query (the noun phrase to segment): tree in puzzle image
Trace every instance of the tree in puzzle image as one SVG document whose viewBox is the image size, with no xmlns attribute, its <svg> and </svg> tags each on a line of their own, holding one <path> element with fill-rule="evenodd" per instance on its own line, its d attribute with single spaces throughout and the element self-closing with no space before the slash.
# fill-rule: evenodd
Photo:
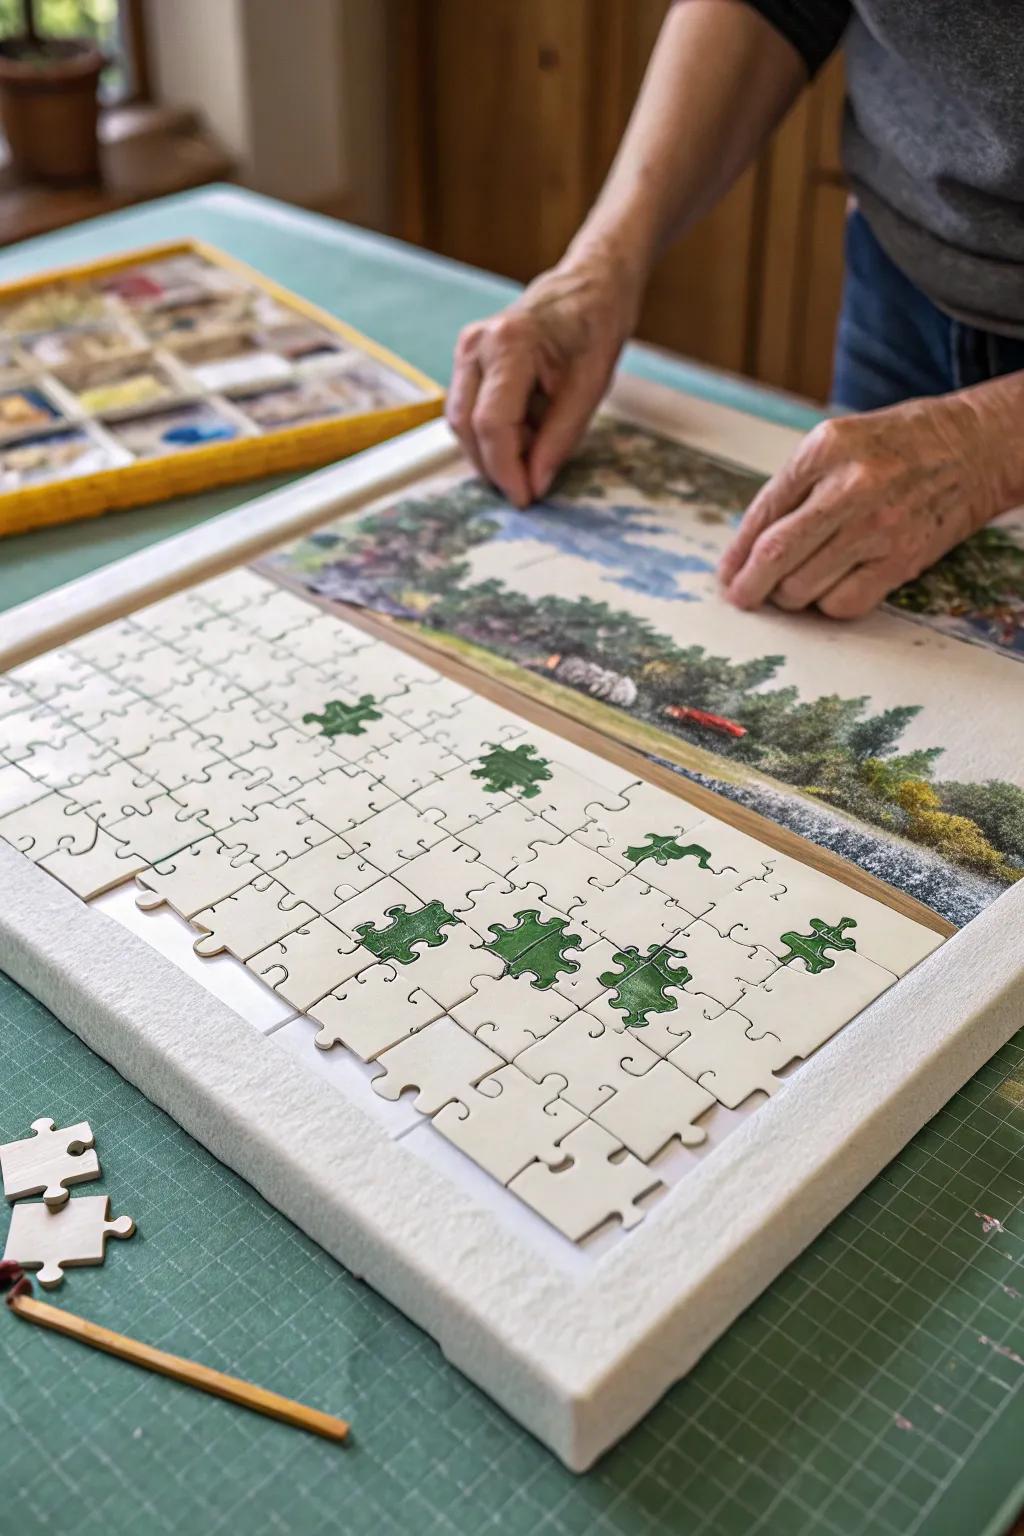
<svg viewBox="0 0 1024 1536">
<path fill-rule="evenodd" d="M 692 976 L 685 964 L 685 952 L 665 946 L 651 945 L 643 956 L 634 945 L 615 953 L 613 959 L 620 972 L 608 971 L 598 978 L 601 984 L 611 989 L 610 1004 L 624 1013 L 624 1025 L 629 1028 L 641 1028 L 646 1025 L 649 1014 L 673 1011 L 677 1005 L 669 989 L 682 987 Z"/>
<path fill-rule="evenodd" d="M 304 724 L 319 724 L 323 735 L 330 738 L 340 735 L 360 735 L 365 733 L 364 722 L 382 720 L 380 712 L 375 708 L 376 700 L 371 694 L 363 694 L 355 705 L 347 705 L 337 700 L 331 700 L 325 703 L 323 713 L 318 715 L 313 711 L 302 716 Z"/>
<path fill-rule="evenodd" d="M 856 950 L 855 939 L 846 936 L 845 929 L 857 926 L 854 919 L 844 917 L 835 925 L 830 925 L 820 918 L 810 920 L 811 934 L 801 935 L 791 931 L 782 934 L 780 942 L 788 946 L 788 952 L 782 956 L 782 964 L 788 964 L 798 958 L 804 960 L 808 973 L 817 974 L 834 966 L 835 962 L 826 952 L 829 948 L 850 951 Z"/>
<path fill-rule="evenodd" d="M 472 771 L 472 777 L 484 780 L 486 789 L 492 793 L 519 789 L 523 799 L 536 797 L 539 793 L 539 784 L 552 777 L 548 763 L 539 756 L 531 744 L 521 744 L 513 749 L 490 743 L 491 750 L 481 758 L 481 766 Z"/>
<path fill-rule="evenodd" d="M 578 962 L 567 955 L 566 951 L 580 946 L 581 940 L 577 935 L 565 932 L 567 920 L 563 918 L 541 919 L 538 910 L 525 910 L 516 913 L 514 925 L 492 924 L 490 930 L 494 937 L 482 946 L 505 962 L 510 978 L 532 973 L 535 978 L 532 985 L 541 990 L 551 987 L 560 974 L 571 974 L 580 968 Z"/>
<path fill-rule="evenodd" d="M 364 947 L 372 952 L 380 961 L 394 961 L 401 964 L 411 964 L 417 957 L 415 946 L 421 943 L 429 947 L 436 947 L 446 942 L 445 927 L 456 925 L 461 921 L 446 909 L 440 901 L 434 900 L 409 913 L 403 904 L 387 908 L 387 916 L 393 920 L 385 927 L 379 928 L 373 923 L 360 924 L 354 930 Z"/>
<path fill-rule="evenodd" d="M 680 860 L 690 857 L 695 859 L 701 869 L 708 869 L 710 865 L 710 851 L 696 844 L 681 845 L 676 837 L 669 835 L 663 836 L 648 832 L 646 844 L 627 848 L 623 855 L 636 866 L 648 859 L 653 859 L 661 867 L 671 861 Z"/>
</svg>

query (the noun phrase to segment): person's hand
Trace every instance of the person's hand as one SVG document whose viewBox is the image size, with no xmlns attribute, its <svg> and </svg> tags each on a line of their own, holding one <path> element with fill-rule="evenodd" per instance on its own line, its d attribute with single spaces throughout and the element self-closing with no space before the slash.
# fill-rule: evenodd
<svg viewBox="0 0 1024 1536">
<path fill-rule="evenodd" d="M 832 618 L 851 619 L 867 614 L 893 590 L 912 579 L 1001 510 L 995 449 L 976 408 L 956 394 L 914 401 L 887 409 L 823 421 L 808 434 L 787 464 L 757 494 L 720 561 L 718 575 L 723 596 L 739 608 L 751 609 L 768 600 L 787 611 L 814 606 Z"/>
<path fill-rule="evenodd" d="M 546 493 L 555 474 L 576 443 L 606 389 L 623 344 L 635 325 L 642 283 L 606 250 L 599 249 L 539 276 L 509 308 L 490 319 L 467 326 L 459 336 L 446 410 L 448 421 L 478 471 L 497 485 L 514 505 L 522 507 Z"/>
</svg>

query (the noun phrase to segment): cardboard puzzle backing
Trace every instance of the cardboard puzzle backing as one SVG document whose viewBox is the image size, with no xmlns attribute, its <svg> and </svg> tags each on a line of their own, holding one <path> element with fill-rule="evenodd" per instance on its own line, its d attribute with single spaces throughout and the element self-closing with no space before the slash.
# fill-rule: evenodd
<svg viewBox="0 0 1024 1536">
<path fill-rule="evenodd" d="M 0 681 L 0 836 L 87 901 L 132 880 L 141 909 L 171 909 L 192 926 L 199 956 L 232 955 L 310 1022 L 308 1052 L 347 1052 L 376 1071 L 372 1086 L 384 1104 L 408 1094 L 435 1131 L 574 1243 L 616 1218 L 632 1227 L 663 1184 L 657 1158 L 672 1141 L 699 1145 L 707 1112 L 785 1090 L 784 1077 L 943 941 L 938 934 L 457 684 L 417 660 L 248 571 L 237 571 L 170 598 L 15 669 Z"/>
</svg>

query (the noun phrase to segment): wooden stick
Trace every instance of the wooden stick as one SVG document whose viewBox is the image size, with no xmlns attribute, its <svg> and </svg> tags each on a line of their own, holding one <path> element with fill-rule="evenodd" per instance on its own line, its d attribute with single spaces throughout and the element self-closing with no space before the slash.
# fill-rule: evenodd
<svg viewBox="0 0 1024 1536">
<path fill-rule="evenodd" d="M 345 1421 L 239 1379 L 144 1344 L 73 1314 L 20 1293 L 8 1297 L 8 1305 L 17 1316 L 195 1388 L 342 1444 L 348 1436 L 349 1426 Z"/>
</svg>

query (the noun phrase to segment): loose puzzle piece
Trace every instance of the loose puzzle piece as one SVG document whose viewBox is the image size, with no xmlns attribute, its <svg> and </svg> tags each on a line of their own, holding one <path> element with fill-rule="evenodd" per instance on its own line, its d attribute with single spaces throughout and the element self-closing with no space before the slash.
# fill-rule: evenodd
<svg viewBox="0 0 1024 1536">
<path fill-rule="evenodd" d="M 93 1148 L 93 1133 L 87 1122 L 59 1129 L 51 1118 L 39 1118 L 32 1122 L 32 1136 L 0 1146 L 0 1161 L 5 1197 L 12 1202 L 22 1197 L 42 1194 L 45 1204 L 53 1210 L 69 1199 L 68 1185 L 91 1180 L 100 1176 L 99 1160 Z"/>
<path fill-rule="evenodd" d="M 631 1074 L 640 1074 L 653 1068 L 659 1058 L 636 1037 L 608 1027 L 584 1010 L 558 1024 L 552 1032 L 517 1056 L 516 1065 L 522 1072 L 538 1081 L 552 1073 L 561 1073 L 566 1080 L 563 1096 L 583 1113 L 590 1114 L 621 1086 L 629 1084 Z"/>
<path fill-rule="evenodd" d="M 443 1016 L 379 1055 L 377 1061 L 386 1071 L 371 1082 L 374 1090 L 388 1100 L 397 1101 L 405 1090 L 416 1090 L 415 1107 L 430 1116 L 454 1099 L 464 1100 L 469 1090 L 490 1072 L 505 1065 L 502 1058 L 448 1017 Z"/>
<path fill-rule="evenodd" d="M 60 1285 L 67 1267 L 102 1263 L 105 1256 L 105 1244 L 108 1237 L 130 1238 L 135 1229 L 134 1221 L 126 1216 L 109 1220 L 109 1196 L 77 1196 L 56 1210 L 50 1210 L 45 1203 L 24 1203 L 13 1206 L 4 1259 L 27 1269 L 38 1270 L 38 1282 L 47 1289 Z"/>
<path fill-rule="evenodd" d="M 700 1145 L 706 1138 L 706 1131 L 693 1123 L 717 1102 L 713 1094 L 679 1070 L 670 1062 L 660 1060 L 636 1076 L 628 1068 L 617 1082 L 616 1091 L 592 1111 L 592 1118 L 638 1158 L 646 1162 L 657 1155 L 675 1137 L 685 1146 Z"/>
<path fill-rule="evenodd" d="M 506 1184 L 535 1160 L 554 1165 L 565 1158 L 558 1142 L 584 1121 L 584 1115 L 558 1094 L 565 1081 L 555 1075 L 535 1082 L 512 1064 L 491 1072 L 475 1087 L 466 1088 L 458 1101 L 447 1104 L 433 1119 L 433 1126 L 496 1179 Z"/>
<path fill-rule="evenodd" d="M 574 1005 L 551 989 L 539 990 L 527 975 L 514 976 L 507 975 L 499 977 L 480 976 L 473 979 L 473 991 L 462 1001 L 451 1007 L 451 1017 L 510 1062 L 528 1047 L 549 1034 L 557 1024 L 574 1012 Z"/>
<path fill-rule="evenodd" d="M 561 1140 L 561 1149 L 568 1162 L 554 1169 L 544 1162 L 536 1161 L 511 1180 L 508 1187 L 548 1222 L 573 1241 L 579 1241 L 616 1216 L 626 1229 L 635 1226 L 644 1216 L 636 1202 L 659 1187 L 662 1182 L 658 1175 L 622 1147 L 621 1143 L 593 1120 L 588 1120 Z"/>
<path fill-rule="evenodd" d="M 263 874 L 236 893 L 194 915 L 191 923 L 203 933 L 193 946 L 198 955 L 208 957 L 226 950 L 245 962 L 268 945 L 301 927 L 309 925 L 317 915 L 312 908 L 288 893 L 284 886 L 267 874 Z"/>
<path fill-rule="evenodd" d="M 371 965 L 308 1009 L 309 1016 L 322 1026 L 315 1038 L 315 1045 L 324 1051 L 341 1044 L 365 1061 L 372 1061 L 381 1053 L 439 1018 L 444 1008 L 419 987 L 409 988 L 409 977 L 392 966 L 377 963 Z"/>
</svg>

